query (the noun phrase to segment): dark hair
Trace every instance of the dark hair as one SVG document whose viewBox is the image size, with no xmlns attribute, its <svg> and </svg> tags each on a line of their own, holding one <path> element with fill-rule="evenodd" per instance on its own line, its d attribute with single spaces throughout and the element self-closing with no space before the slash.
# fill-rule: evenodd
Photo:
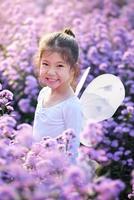
<svg viewBox="0 0 134 200">
<path fill-rule="evenodd" d="M 50 34 L 45 34 L 41 39 L 39 43 L 39 48 L 37 53 L 35 57 L 36 70 L 34 71 L 38 74 L 40 63 L 42 56 L 45 51 L 56 52 L 60 53 L 62 57 L 74 70 L 74 76 L 71 84 L 74 89 L 75 89 L 76 83 L 76 81 L 78 77 L 80 72 L 78 63 L 79 51 L 79 47 L 74 34 L 71 29 L 67 29 L 67 28 L 62 31 L 49 33 Z"/>
</svg>

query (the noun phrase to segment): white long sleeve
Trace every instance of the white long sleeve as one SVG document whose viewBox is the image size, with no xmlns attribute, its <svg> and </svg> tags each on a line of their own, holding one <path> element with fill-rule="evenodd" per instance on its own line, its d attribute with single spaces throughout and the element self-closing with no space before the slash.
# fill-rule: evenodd
<svg viewBox="0 0 134 200">
<path fill-rule="evenodd" d="M 54 138 L 55 138 L 62 134 L 65 130 L 69 129 L 73 129 L 76 136 L 76 137 L 72 145 L 71 153 L 72 152 L 75 158 L 76 157 L 77 157 L 78 152 L 78 148 L 80 144 L 80 133 L 82 129 L 83 123 L 83 116 L 79 99 L 75 96 L 73 96 L 53 106 L 46 108 L 43 105 L 43 100 L 45 97 L 46 93 L 46 88 L 43 88 L 40 92 L 38 98 L 38 102 L 35 113 L 33 128 L 33 139 L 38 142 L 42 140 L 44 136 L 45 137 L 48 136 Z"/>
<path fill-rule="evenodd" d="M 78 155 L 78 150 L 80 143 L 80 133 L 82 132 L 83 124 L 83 115 L 79 101 L 79 99 L 76 99 L 76 101 L 74 101 L 70 104 L 68 101 L 66 105 L 63 109 L 63 115 L 65 123 L 65 129 L 71 129 L 69 128 L 73 129 L 74 132 L 76 137 L 73 141 L 72 139 L 72 144 L 71 144 L 72 146 L 70 150 L 73 154 L 72 160 L 74 159 L 75 161 L 75 159 Z"/>
</svg>

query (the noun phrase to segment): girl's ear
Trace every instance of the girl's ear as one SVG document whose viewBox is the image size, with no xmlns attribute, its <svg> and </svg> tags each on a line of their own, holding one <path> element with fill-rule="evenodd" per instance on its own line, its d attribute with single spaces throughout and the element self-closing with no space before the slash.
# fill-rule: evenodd
<svg viewBox="0 0 134 200">
<path fill-rule="evenodd" d="M 75 71 L 73 67 L 70 69 L 70 76 L 73 77 L 74 77 Z"/>
<path fill-rule="evenodd" d="M 74 91 L 75 91 L 77 83 L 77 79 L 79 75 L 79 69 L 78 64 L 74 64 L 76 65 L 74 66 L 69 70 L 71 70 L 70 73 L 70 83 Z"/>
<path fill-rule="evenodd" d="M 74 70 L 72 69 L 70 69 L 70 84 L 71 84 L 74 78 L 73 79 L 74 75 Z"/>
</svg>

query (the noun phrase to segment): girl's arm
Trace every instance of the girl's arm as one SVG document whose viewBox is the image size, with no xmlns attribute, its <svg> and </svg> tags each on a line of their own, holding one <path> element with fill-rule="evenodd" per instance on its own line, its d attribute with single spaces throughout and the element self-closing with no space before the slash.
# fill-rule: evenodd
<svg viewBox="0 0 134 200">
<path fill-rule="evenodd" d="M 66 104 L 66 105 L 63 111 L 63 115 L 65 124 L 65 129 L 73 129 L 74 133 L 76 137 L 76 138 L 72 140 L 71 145 L 72 146 L 70 150 L 73 155 L 72 159 L 75 163 L 75 160 L 78 155 L 78 149 L 80 145 L 80 133 L 82 132 L 83 124 L 83 116 L 81 108 L 79 104 L 76 103 L 78 102 L 75 102 L 71 104 Z"/>
<path fill-rule="evenodd" d="M 76 134 L 76 137 L 79 137 L 80 132 L 82 131 L 83 121 L 83 115 L 80 107 L 79 106 L 74 104 L 75 105 L 72 105 L 66 106 L 66 109 L 64 111 L 65 129 L 69 129 L 69 128 L 73 129 Z"/>
</svg>

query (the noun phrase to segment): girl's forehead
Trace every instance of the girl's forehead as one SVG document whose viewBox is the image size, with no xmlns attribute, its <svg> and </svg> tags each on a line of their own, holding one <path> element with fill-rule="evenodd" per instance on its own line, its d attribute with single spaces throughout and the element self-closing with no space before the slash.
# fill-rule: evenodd
<svg viewBox="0 0 134 200">
<path fill-rule="evenodd" d="M 42 53 L 42 57 L 46 57 L 55 56 L 61 57 L 60 53 L 59 53 L 55 51 L 45 51 Z"/>
<path fill-rule="evenodd" d="M 49 60 L 53 59 L 58 60 L 63 62 L 67 62 L 66 61 L 61 53 L 59 52 L 53 51 L 55 52 L 51 51 L 44 51 L 42 55 L 42 59 L 51 59 Z"/>
</svg>

